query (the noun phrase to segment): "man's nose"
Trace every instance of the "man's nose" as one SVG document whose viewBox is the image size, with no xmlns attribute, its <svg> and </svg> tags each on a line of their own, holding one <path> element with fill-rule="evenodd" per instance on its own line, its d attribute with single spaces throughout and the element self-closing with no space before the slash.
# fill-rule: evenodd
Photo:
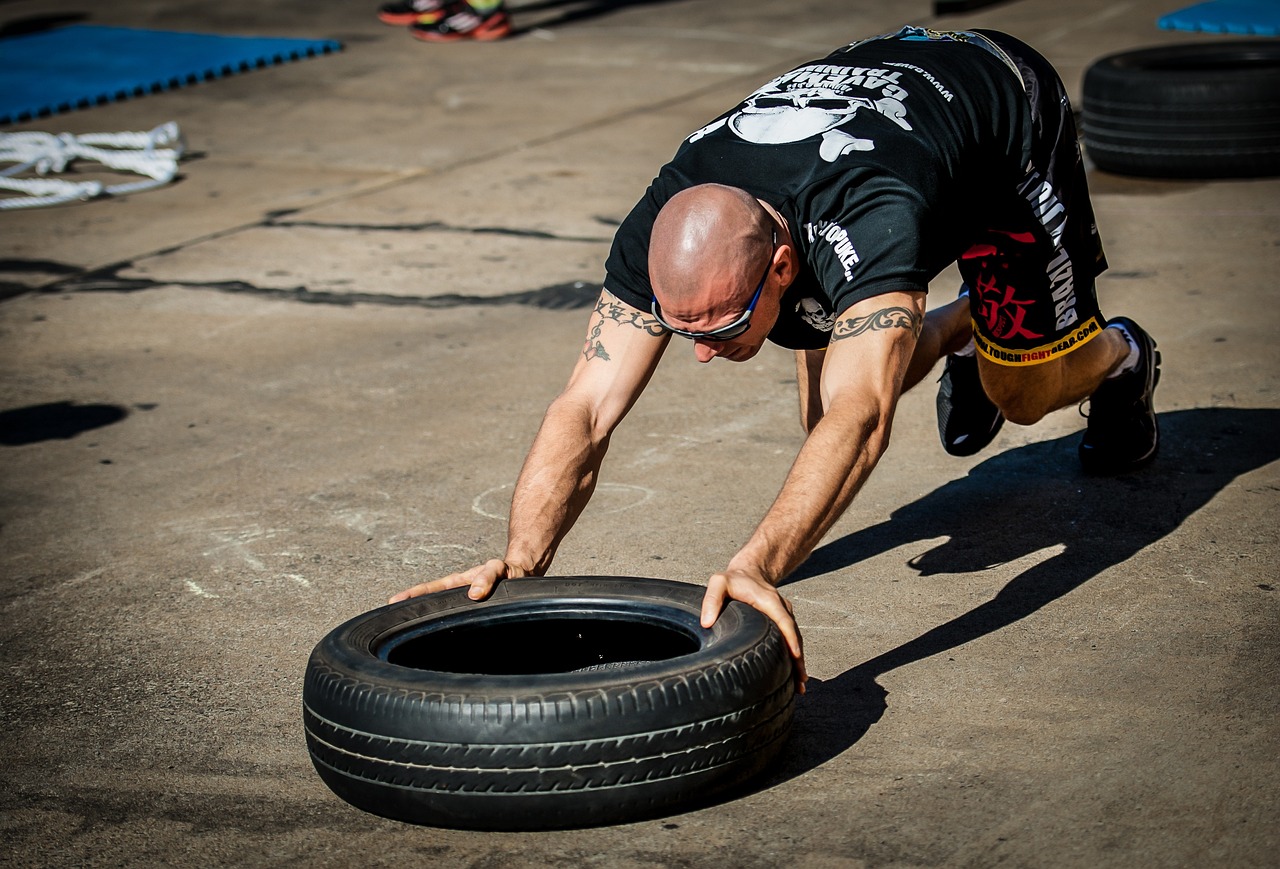
<svg viewBox="0 0 1280 869">
<path fill-rule="evenodd" d="M 699 362 L 706 363 L 717 357 L 720 353 L 723 345 L 718 342 L 714 343 L 706 342 L 694 339 L 694 346 L 695 356 Z"/>
</svg>

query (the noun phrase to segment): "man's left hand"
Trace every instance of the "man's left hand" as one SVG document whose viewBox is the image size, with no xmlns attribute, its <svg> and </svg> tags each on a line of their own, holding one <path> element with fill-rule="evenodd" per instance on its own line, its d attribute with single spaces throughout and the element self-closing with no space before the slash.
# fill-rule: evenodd
<svg viewBox="0 0 1280 869">
<path fill-rule="evenodd" d="M 761 612 L 776 624 L 782 635 L 794 660 L 797 690 L 804 694 L 807 675 L 804 660 L 802 637 L 794 617 L 793 607 L 763 575 L 752 571 L 732 567 L 723 572 L 715 574 L 709 580 L 702 607 L 701 624 L 706 629 L 714 624 L 729 599 L 741 601 Z"/>
</svg>

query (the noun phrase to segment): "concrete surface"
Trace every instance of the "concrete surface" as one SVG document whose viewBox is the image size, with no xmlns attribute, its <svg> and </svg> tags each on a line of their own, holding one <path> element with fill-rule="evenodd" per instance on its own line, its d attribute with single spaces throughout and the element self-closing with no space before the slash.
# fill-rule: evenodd
<svg viewBox="0 0 1280 869">
<path fill-rule="evenodd" d="M 609 829 L 524 835 L 461 833 L 386 822 L 339 802 L 311 770 L 300 727 L 300 680 L 310 648 L 328 630 L 408 584 L 501 551 L 506 495 L 543 409 L 572 367 L 613 229 L 682 137 L 771 75 L 854 37 L 932 21 L 930 4 L 833 1 L 513 2 L 519 36 L 497 45 L 425 46 L 373 19 L 374 3 L 7 0 L 0 26 L 41 18 L 197 31 L 341 39 L 344 52 L 11 128 L 77 132 L 135 130 L 177 120 L 193 148 L 179 184 L 125 199 L 0 216 L 0 408 L 8 425 L 0 451 L 1 862 L 10 866 L 334 866 L 1257 867 L 1277 865 L 1280 464 L 1276 278 L 1280 181 L 1162 182 L 1092 174 L 1096 206 L 1113 269 L 1099 286 L 1106 312 L 1133 314 L 1157 336 L 1166 362 L 1157 399 L 1166 441 L 1150 470 L 1110 481 L 1083 478 L 1074 455 L 1083 420 L 1071 409 L 1027 430 L 1010 427 L 978 458 L 953 460 L 937 445 L 931 387 L 904 398 L 892 448 L 870 485 L 792 584 L 814 677 L 782 764 L 749 795 L 699 811 Z M 748 364 L 699 366 L 676 345 L 615 441 L 598 500 L 563 547 L 556 572 L 651 575 L 701 582 L 733 552 L 767 506 L 800 443 L 790 358 L 776 348 Z M 1155 29 L 1167 2 L 1017 0 L 938 23 L 1002 28 L 1042 48 L 1075 93 L 1094 57 L 1141 45 L 1213 38 Z"/>
</svg>

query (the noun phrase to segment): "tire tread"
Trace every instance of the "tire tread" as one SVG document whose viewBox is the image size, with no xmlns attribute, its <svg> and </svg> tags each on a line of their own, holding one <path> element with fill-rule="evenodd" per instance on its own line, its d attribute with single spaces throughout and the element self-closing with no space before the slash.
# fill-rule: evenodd
<svg viewBox="0 0 1280 869">
<path fill-rule="evenodd" d="M 624 822 L 725 793 L 759 773 L 777 754 L 789 734 L 795 700 L 791 661 L 775 625 L 739 603 L 715 627 L 721 644 L 672 660 L 515 680 L 406 670 L 374 656 L 379 638 L 447 611 L 454 621 L 462 608 L 443 596 L 432 599 L 401 611 L 390 607 L 352 620 L 329 634 L 313 651 L 304 679 L 302 716 L 308 749 L 317 772 L 333 791 L 357 807 L 400 820 L 474 829 L 547 829 Z M 696 625 L 701 593 L 697 588 L 667 582 L 654 591 L 641 585 L 636 593 L 680 609 Z M 518 596 L 531 595 L 536 580 L 520 580 Z M 543 579 L 553 591 L 567 586 Z"/>
</svg>

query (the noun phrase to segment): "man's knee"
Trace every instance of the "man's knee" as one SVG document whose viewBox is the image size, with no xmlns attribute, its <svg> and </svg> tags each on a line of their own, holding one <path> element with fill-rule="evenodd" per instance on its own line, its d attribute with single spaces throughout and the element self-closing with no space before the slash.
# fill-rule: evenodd
<svg viewBox="0 0 1280 869">
<path fill-rule="evenodd" d="M 1016 425 L 1032 425 L 1057 408 L 1060 375 L 1052 370 L 1052 362 L 1044 365 L 1019 367 L 1001 366 L 993 364 L 980 365 L 981 378 L 987 395 L 1008 421 Z"/>
<path fill-rule="evenodd" d="M 1005 397 L 992 399 L 1008 422 L 1022 426 L 1030 426 L 1040 421 L 1051 411 L 1056 408 L 1040 400 L 1035 396 L 1027 396 L 1020 393 Z"/>
</svg>

